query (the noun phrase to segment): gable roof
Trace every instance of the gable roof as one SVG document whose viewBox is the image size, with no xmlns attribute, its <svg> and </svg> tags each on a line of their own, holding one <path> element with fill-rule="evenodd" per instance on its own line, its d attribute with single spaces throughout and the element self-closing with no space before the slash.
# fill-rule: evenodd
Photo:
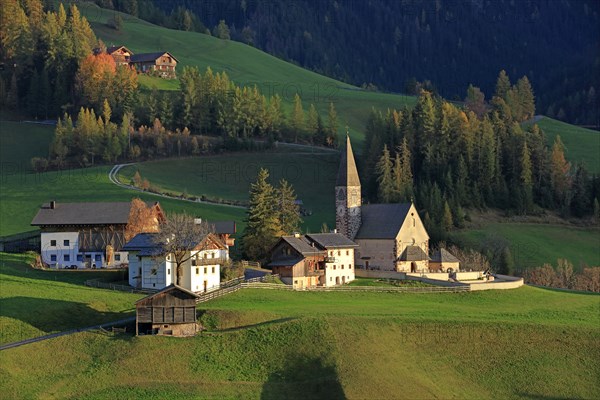
<svg viewBox="0 0 600 400">
<path fill-rule="evenodd" d="M 44 203 L 30 224 L 34 226 L 51 225 L 97 225 L 126 224 L 128 223 L 131 206 L 131 202 L 88 202 L 72 203 L 53 202 L 49 203 Z M 52 203 L 55 205 L 52 209 Z"/>
<path fill-rule="evenodd" d="M 459 262 L 461 261 L 444 248 L 440 248 L 442 249 L 436 250 L 433 252 L 431 257 L 431 261 L 438 262 Z"/>
<path fill-rule="evenodd" d="M 312 246 L 309 242 L 304 236 L 297 237 L 293 235 L 289 236 L 282 236 L 280 241 L 284 241 L 290 245 L 295 250 L 304 256 L 308 255 L 312 255 L 323 250 L 319 248 Z"/>
<path fill-rule="evenodd" d="M 402 203 L 398 204 L 369 204 L 361 206 L 361 218 L 362 222 L 355 239 L 390 239 L 396 237 L 411 207 L 411 203 Z"/>
<path fill-rule="evenodd" d="M 135 54 L 129 50 L 129 49 L 122 45 L 120 46 L 111 46 L 106 49 L 107 54 L 111 54 L 116 51 L 123 48 L 124 49 L 132 55 Z"/>
<path fill-rule="evenodd" d="M 349 136 L 347 136 L 346 144 L 346 148 L 342 151 L 340 163 L 336 182 L 336 186 L 360 186 L 360 181 L 357 170 L 350 140 Z"/>
<path fill-rule="evenodd" d="M 169 52 L 163 51 L 162 52 L 144 53 L 135 54 L 130 56 L 130 62 L 134 63 L 139 62 L 149 62 L 154 61 L 160 57 L 166 54 L 167 54 L 177 62 L 179 61 L 172 55 Z"/>
<path fill-rule="evenodd" d="M 123 248 L 124 251 L 139 251 L 138 256 L 155 256 L 163 254 L 165 252 L 162 245 L 156 242 L 157 233 L 139 233 L 128 242 L 127 242 Z M 186 246 L 189 250 L 193 250 L 206 239 L 209 238 L 219 245 L 223 250 L 227 247 L 216 237 L 213 234 L 209 233 L 204 235 L 201 235 Z"/>
<path fill-rule="evenodd" d="M 139 303 L 144 302 L 158 295 L 166 293 L 172 291 L 176 290 L 184 293 L 194 298 L 199 298 L 200 296 L 193 292 L 175 284 L 172 284 L 155 293 L 153 293 L 135 302 L 136 306 Z"/>
<path fill-rule="evenodd" d="M 401 261 L 418 261 L 429 260 L 429 258 L 425 252 L 418 246 L 407 246 L 401 254 L 398 259 Z"/>
<path fill-rule="evenodd" d="M 343 235 L 338 233 L 322 233 L 318 234 L 307 234 L 306 237 L 310 240 L 315 242 L 321 247 L 326 249 L 335 248 L 343 248 L 358 247 L 358 244 L 357 244 Z"/>
</svg>

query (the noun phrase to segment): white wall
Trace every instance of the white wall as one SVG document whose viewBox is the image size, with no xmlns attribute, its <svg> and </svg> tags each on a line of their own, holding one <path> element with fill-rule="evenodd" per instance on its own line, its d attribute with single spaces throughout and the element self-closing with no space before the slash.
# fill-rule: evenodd
<svg viewBox="0 0 600 400">
<path fill-rule="evenodd" d="M 96 268 L 103 268 L 107 267 L 104 251 L 90 252 L 81 253 L 79 250 L 79 232 L 41 232 L 41 256 L 43 261 L 53 267 L 62 268 L 68 266 L 75 265 L 79 268 L 86 268 L 86 256 L 90 256 L 88 267 L 92 267 L 95 263 Z M 119 252 L 114 252 L 113 259 L 110 266 L 117 267 L 128 262 L 128 253 L 121 251 Z M 120 261 L 116 260 L 116 255 L 120 255 Z M 52 256 L 56 256 L 56 260 L 52 260 Z M 65 240 L 68 240 L 68 245 L 65 245 Z M 66 255 L 69 260 L 64 260 Z M 52 245 L 52 241 L 55 241 L 55 245 Z"/>
<path fill-rule="evenodd" d="M 354 250 L 353 248 L 349 248 L 343 249 L 328 250 L 327 252 L 329 257 L 335 257 L 335 262 L 326 263 L 325 270 L 325 286 L 334 286 L 338 284 L 348 283 L 355 279 Z"/>
</svg>

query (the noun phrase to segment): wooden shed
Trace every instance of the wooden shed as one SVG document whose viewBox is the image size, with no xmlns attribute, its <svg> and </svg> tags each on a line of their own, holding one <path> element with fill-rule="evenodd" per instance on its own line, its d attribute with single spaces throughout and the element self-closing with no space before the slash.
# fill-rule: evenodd
<svg viewBox="0 0 600 400">
<path fill-rule="evenodd" d="M 145 334 L 172 336 L 182 337 L 195 335 L 199 330 L 201 326 L 197 323 L 196 312 L 196 303 L 198 296 L 193 292 L 173 284 L 156 293 L 148 296 L 136 302 L 136 335 Z"/>
</svg>

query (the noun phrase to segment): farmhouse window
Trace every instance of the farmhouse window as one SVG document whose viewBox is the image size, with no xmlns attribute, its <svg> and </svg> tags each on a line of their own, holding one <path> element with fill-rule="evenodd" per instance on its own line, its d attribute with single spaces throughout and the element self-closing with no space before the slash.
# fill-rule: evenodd
<svg viewBox="0 0 600 400">
<path fill-rule="evenodd" d="M 63 243 L 64 246 L 70 246 L 70 241 L 68 240 L 64 240 Z"/>
<path fill-rule="evenodd" d="M 56 240 L 51 240 L 50 242 L 50 246 L 56 246 Z"/>
<path fill-rule="evenodd" d="M 50 259 L 51 261 L 55 261 L 57 260 L 57 256 L 54 254 L 52 255 L 50 255 Z"/>
<path fill-rule="evenodd" d="M 338 256 L 341 256 L 341 251 L 338 250 Z"/>
<path fill-rule="evenodd" d="M 167 274 L 170 275 L 171 274 L 170 269 L 170 267 L 167 271 Z"/>
<path fill-rule="evenodd" d="M 336 266 L 334 263 L 333 268 L 335 270 L 336 270 Z"/>
<path fill-rule="evenodd" d="M 121 261 L 121 255 L 119 254 L 115 254 L 115 261 Z"/>
<path fill-rule="evenodd" d="M 100 254 L 96 254 L 95 257 L 95 261 L 101 261 L 101 256 Z"/>
<path fill-rule="evenodd" d="M 346 254 L 348 257 L 349 253 L 349 250 L 346 250 Z"/>
<path fill-rule="evenodd" d="M 352 264 L 349 264 L 349 269 L 352 269 Z"/>
<path fill-rule="evenodd" d="M 204 274 L 207 274 L 207 267 L 204 267 Z"/>
<path fill-rule="evenodd" d="M 79 254 L 76 256 L 77 261 L 83 261 L 83 255 Z"/>
<path fill-rule="evenodd" d="M 199 275 L 199 269 L 200 268 L 196 267 L 196 275 Z"/>
<path fill-rule="evenodd" d="M 212 267 L 212 272 L 214 275 L 215 271 L 215 267 Z"/>
<path fill-rule="evenodd" d="M 212 253 L 211 255 L 211 259 L 212 257 L 214 260 L 215 256 L 215 253 Z"/>
<path fill-rule="evenodd" d="M 344 269 L 344 265 L 342 263 L 341 268 L 342 269 Z"/>
<path fill-rule="evenodd" d="M 64 261 L 70 261 L 70 256 L 69 254 L 65 254 L 63 257 Z"/>
</svg>

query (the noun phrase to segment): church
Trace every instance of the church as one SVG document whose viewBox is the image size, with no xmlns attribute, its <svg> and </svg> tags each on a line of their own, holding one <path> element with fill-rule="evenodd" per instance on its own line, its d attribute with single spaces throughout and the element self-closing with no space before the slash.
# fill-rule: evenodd
<svg viewBox="0 0 600 400">
<path fill-rule="evenodd" d="M 349 137 L 347 137 L 346 146 L 342 153 L 335 189 L 336 217 L 336 231 L 342 234 L 359 245 L 354 254 L 356 268 L 373 269 L 387 271 L 410 272 L 429 271 L 429 236 L 413 203 L 393 204 L 362 204 L 361 197 L 361 185 Z"/>
</svg>

